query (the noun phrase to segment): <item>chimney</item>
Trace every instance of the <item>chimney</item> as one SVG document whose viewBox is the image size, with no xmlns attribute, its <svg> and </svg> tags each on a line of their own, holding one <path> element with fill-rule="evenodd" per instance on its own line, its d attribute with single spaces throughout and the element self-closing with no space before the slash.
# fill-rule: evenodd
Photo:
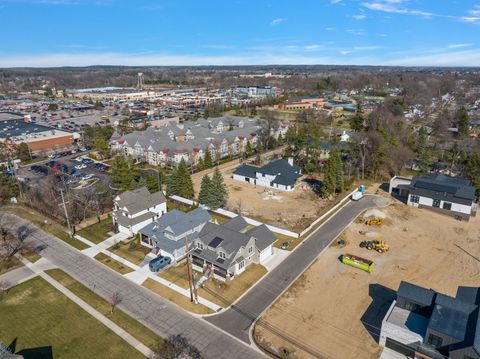
<svg viewBox="0 0 480 359">
<path fill-rule="evenodd" d="M 294 158 L 290 157 L 288 159 L 288 164 L 293 167 L 293 163 L 294 165 L 293 160 L 293 159 Z"/>
</svg>

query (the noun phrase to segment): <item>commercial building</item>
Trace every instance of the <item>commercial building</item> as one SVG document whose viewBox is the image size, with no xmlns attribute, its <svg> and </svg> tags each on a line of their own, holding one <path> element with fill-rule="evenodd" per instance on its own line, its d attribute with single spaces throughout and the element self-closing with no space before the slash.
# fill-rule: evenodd
<svg viewBox="0 0 480 359">
<path fill-rule="evenodd" d="M 234 92 L 240 95 L 245 95 L 249 97 L 259 97 L 276 96 L 278 90 L 274 87 L 268 86 L 236 86 L 238 87 L 234 88 Z"/>
<path fill-rule="evenodd" d="M 70 132 L 51 127 L 40 125 L 33 123 L 15 119 L 0 121 L 0 141 L 9 141 L 14 144 L 26 143 L 32 152 L 46 152 L 68 147 L 71 145 L 80 137 L 78 133 L 74 132 Z"/>
<path fill-rule="evenodd" d="M 422 359 L 480 359 L 480 315 L 479 311 L 480 297 L 480 288 L 474 287 L 458 287 L 456 296 L 452 297 L 406 282 L 402 281 L 397 292 L 397 296 L 391 305 L 382 322 L 379 344 L 411 358 Z"/>
</svg>

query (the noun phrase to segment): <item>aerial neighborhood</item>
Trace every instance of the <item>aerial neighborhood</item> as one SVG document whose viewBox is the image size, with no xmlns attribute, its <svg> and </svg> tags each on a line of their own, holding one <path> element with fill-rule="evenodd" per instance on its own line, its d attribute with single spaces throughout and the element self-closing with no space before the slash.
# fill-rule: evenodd
<svg viewBox="0 0 480 359">
<path fill-rule="evenodd" d="M 32 42 L 16 33 L 33 26 L 40 34 L 54 23 L 59 25 L 45 37 L 31 36 L 53 54 L 0 56 L 0 359 L 30 358 L 276 359 L 480 359 L 480 78 L 478 42 L 479 4 L 467 8 L 463 1 L 422 2 L 401 0 L 297 2 L 245 2 L 235 7 L 229 2 L 187 2 L 49 1 L 0 1 L 0 12 L 6 28 L 16 28 L 2 40 L 2 54 Z M 99 42 L 85 39 L 79 19 L 98 32 Z M 115 33 L 132 53 L 116 51 Z M 417 23 L 428 24 L 428 42 L 418 40 L 425 31 Z M 345 65 L 307 65 L 326 61 Z M 162 51 L 148 50 L 158 41 Z M 345 41 L 329 41 L 346 33 Z M 46 21 L 33 20 L 41 13 Z"/>
</svg>

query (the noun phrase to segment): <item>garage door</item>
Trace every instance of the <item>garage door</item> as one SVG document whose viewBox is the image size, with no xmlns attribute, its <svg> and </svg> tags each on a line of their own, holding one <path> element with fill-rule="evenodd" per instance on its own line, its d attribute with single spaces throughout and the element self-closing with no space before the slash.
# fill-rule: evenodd
<svg viewBox="0 0 480 359">
<path fill-rule="evenodd" d="M 415 357 L 415 350 L 414 350 L 405 344 L 399 342 L 387 337 L 385 346 L 390 349 L 391 349 L 408 357 L 413 358 Z"/>
</svg>

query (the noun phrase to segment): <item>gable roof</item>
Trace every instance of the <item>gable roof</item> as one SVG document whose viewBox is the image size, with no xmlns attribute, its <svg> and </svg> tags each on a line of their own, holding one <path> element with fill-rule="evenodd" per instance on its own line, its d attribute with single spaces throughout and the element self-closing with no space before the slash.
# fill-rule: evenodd
<svg viewBox="0 0 480 359">
<path fill-rule="evenodd" d="M 258 250 L 262 251 L 274 243 L 277 239 L 275 235 L 271 232 L 265 224 L 256 227 L 246 232 L 249 235 L 255 238 L 256 240 L 255 244 L 258 249 Z"/>
<path fill-rule="evenodd" d="M 287 186 L 290 185 L 294 185 L 296 181 L 301 175 L 301 168 L 295 164 L 291 165 L 289 164 L 288 160 L 282 159 L 278 159 L 273 161 L 262 167 L 257 167 L 251 166 L 244 164 L 240 165 L 233 173 L 242 176 L 251 178 L 255 178 L 257 172 L 266 174 L 276 176 L 273 183 L 276 183 Z"/>
<path fill-rule="evenodd" d="M 419 177 L 414 177 L 411 183 L 411 187 L 415 188 L 428 190 L 438 192 L 448 193 L 457 198 L 471 200 L 475 199 L 475 189 L 469 180 L 457 178 L 445 175 L 441 173 L 434 173 Z"/>
<path fill-rule="evenodd" d="M 150 193 L 146 187 L 142 187 L 131 191 L 127 191 L 120 194 L 115 198 L 115 202 L 117 203 L 120 208 L 126 207 L 130 213 L 134 213 L 139 212 L 146 209 L 166 202 L 165 197 L 161 191 Z"/>
<path fill-rule="evenodd" d="M 425 306 L 430 306 L 432 305 L 435 294 L 434 290 L 424 288 L 404 281 L 401 281 L 399 288 L 397 292 L 397 297 L 402 297 L 417 304 Z"/>
<path fill-rule="evenodd" d="M 223 227 L 239 232 L 240 232 L 248 227 L 248 224 L 245 219 L 241 216 L 237 216 L 235 217 L 230 219 L 226 222 L 222 224 Z"/>
</svg>

